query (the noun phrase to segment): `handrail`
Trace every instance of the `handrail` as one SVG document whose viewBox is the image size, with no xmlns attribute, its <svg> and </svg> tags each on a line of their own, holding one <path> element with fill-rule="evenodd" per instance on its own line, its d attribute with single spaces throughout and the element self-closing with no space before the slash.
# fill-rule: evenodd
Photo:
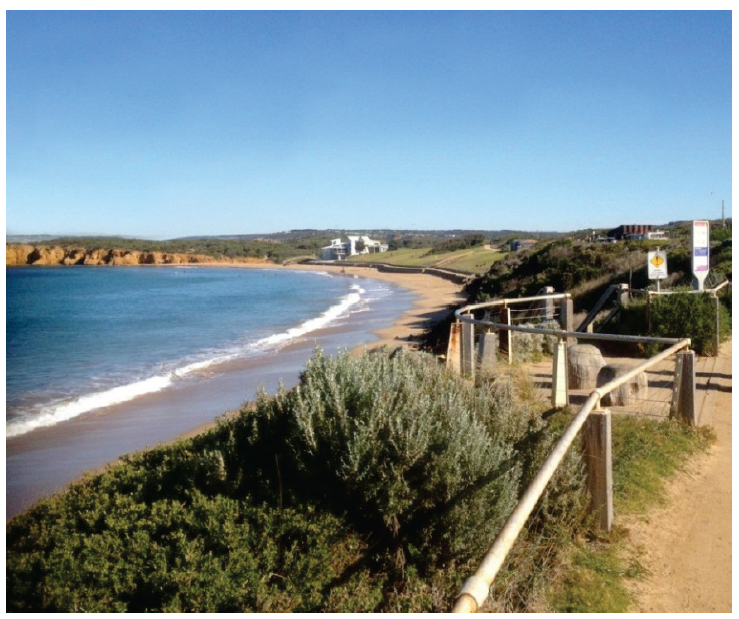
<svg viewBox="0 0 739 619">
<path fill-rule="evenodd" d="M 529 297 L 502 299 L 464 306 L 455 312 L 457 315 L 461 312 L 467 312 L 486 307 L 491 307 L 501 305 L 505 306 L 520 303 L 526 303 L 534 301 L 538 301 L 552 299 L 566 299 L 571 298 L 570 293 L 555 293 L 551 294 Z"/>
<path fill-rule="evenodd" d="M 683 348 L 690 347 L 690 339 L 682 339 L 665 350 L 592 392 L 558 441 L 500 531 L 475 574 L 466 580 L 451 611 L 456 613 L 475 612 L 483 605 L 489 594 L 490 587 L 508 554 L 545 489 L 592 410 L 599 406 L 600 399 L 630 379 Z"/>
<path fill-rule="evenodd" d="M 584 332 L 586 328 L 595 318 L 613 292 L 617 289 L 617 285 L 609 285 L 598 301 L 578 327 L 575 330 L 579 332 Z"/>
<path fill-rule="evenodd" d="M 725 286 L 731 285 L 731 280 L 727 279 L 720 284 L 713 288 L 707 288 L 700 290 L 666 290 L 654 291 L 650 290 L 642 291 L 651 296 L 654 295 L 688 294 L 699 294 L 704 293 L 711 294 L 715 294 Z"/>
<path fill-rule="evenodd" d="M 720 284 L 714 288 L 709 290 L 711 292 L 716 292 L 725 286 L 728 286 L 731 282 L 731 280 L 727 279 Z"/>
<path fill-rule="evenodd" d="M 548 329 L 505 324 L 471 318 L 460 312 L 474 308 L 476 306 L 466 306 L 455 311 L 455 317 L 461 322 L 465 322 L 473 324 L 478 324 L 504 330 L 508 330 L 561 337 L 570 337 L 578 339 L 587 339 L 613 341 L 652 343 L 663 344 L 674 344 L 682 340 L 679 338 L 664 338 L 609 334 L 591 333 L 553 329 Z"/>
</svg>

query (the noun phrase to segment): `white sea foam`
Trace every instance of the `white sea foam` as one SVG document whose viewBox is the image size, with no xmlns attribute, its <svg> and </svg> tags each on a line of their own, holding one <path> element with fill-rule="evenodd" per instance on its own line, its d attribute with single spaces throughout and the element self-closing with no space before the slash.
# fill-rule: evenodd
<svg viewBox="0 0 739 619">
<path fill-rule="evenodd" d="M 90 411 L 131 400 L 142 395 L 153 393 L 161 390 L 171 385 L 172 379 L 168 376 L 155 376 L 141 381 L 117 387 L 104 391 L 83 396 L 71 402 L 43 408 L 39 413 L 30 418 L 14 420 L 6 424 L 6 436 L 11 437 L 21 435 L 39 427 L 51 426 Z"/>
<path fill-rule="evenodd" d="M 167 372 L 124 385 L 82 396 L 70 402 L 53 403 L 22 417 L 11 420 L 6 425 L 6 437 L 13 437 L 25 434 L 37 428 L 51 426 L 89 412 L 129 401 L 141 396 L 154 393 L 172 386 L 177 379 L 181 379 L 219 364 L 250 356 L 254 354 L 278 349 L 291 342 L 316 330 L 324 328 L 351 311 L 362 300 L 363 288 L 354 284 L 351 292 L 319 316 L 286 331 L 268 336 L 240 348 L 217 352 L 206 359 L 194 361 Z"/>
<path fill-rule="evenodd" d="M 260 350 L 271 349 L 282 346 L 313 331 L 326 327 L 346 313 L 353 306 L 361 301 L 361 295 L 366 291 L 359 286 L 355 284 L 350 287 L 355 291 L 342 298 L 338 304 L 333 306 L 317 317 L 309 320 L 294 328 L 289 329 L 285 332 L 272 335 L 262 339 L 253 344 L 254 350 Z"/>
</svg>

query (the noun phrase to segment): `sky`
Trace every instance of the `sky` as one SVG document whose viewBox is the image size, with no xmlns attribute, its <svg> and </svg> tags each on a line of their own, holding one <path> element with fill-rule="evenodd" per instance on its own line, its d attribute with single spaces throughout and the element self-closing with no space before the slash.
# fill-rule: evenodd
<svg viewBox="0 0 739 619">
<path fill-rule="evenodd" d="M 6 234 L 104 234 L 166 239 L 184 236 L 265 233 L 294 229 L 502 229 L 562 231 L 721 217 L 721 200 L 731 216 L 731 12 L 698 12 L 514 12 L 307 12 L 7 11 L 6 16 Z"/>
</svg>

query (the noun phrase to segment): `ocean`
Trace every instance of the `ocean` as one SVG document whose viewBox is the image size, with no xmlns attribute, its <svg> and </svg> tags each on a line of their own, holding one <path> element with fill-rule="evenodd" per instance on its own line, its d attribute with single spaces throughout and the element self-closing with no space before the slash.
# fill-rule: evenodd
<svg viewBox="0 0 739 619">
<path fill-rule="evenodd" d="M 316 345 L 331 354 L 374 341 L 373 330 L 392 324 L 413 301 L 412 294 L 384 282 L 316 271 L 179 266 L 175 267 L 6 267 L 6 517 L 12 516 L 86 472 L 128 453 L 145 448 L 203 424 L 253 398 L 260 387 L 274 393 L 280 382 L 292 386 Z"/>
</svg>

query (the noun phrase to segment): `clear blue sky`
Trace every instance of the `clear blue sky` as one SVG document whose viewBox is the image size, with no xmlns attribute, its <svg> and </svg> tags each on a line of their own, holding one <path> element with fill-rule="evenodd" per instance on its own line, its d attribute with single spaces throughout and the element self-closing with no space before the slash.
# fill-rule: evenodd
<svg viewBox="0 0 739 619">
<path fill-rule="evenodd" d="M 10 234 L 116 234 L 156 238 L 203 234 L 265 233 L 298 228 L 524 229 L 565 231 L 584 228 L 720 217 L 722 198 L 731 214 L 731 12 L 20 12 L 6 13 L 6 231 Z"/>
</svg>

